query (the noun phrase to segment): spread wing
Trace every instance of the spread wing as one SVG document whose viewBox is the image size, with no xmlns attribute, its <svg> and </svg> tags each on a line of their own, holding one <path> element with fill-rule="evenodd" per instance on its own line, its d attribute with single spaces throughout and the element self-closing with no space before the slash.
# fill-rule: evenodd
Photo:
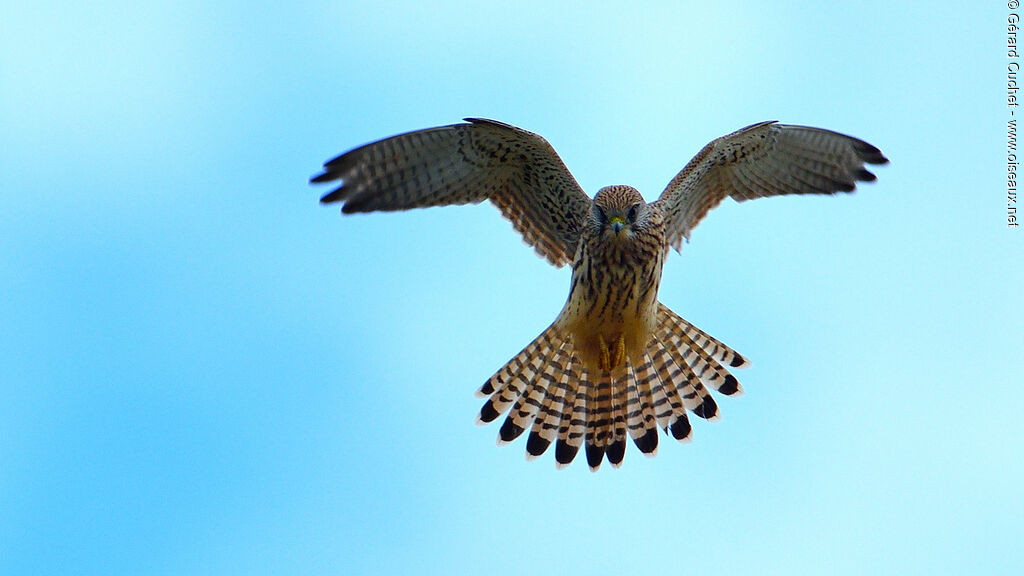
<svg viewBox="0 0 1024 576">
<path fill-rule="evenodd" d="M 877 177 L 865 168 L 865 164 L 884 164 L 888 162 L 879 149 L 859 139 L 823 129 L 781 124 L 771 121 L 755 124 L 714 140 L 702 149 L 669 184 L 657 202 L 667 215 L 666 243 L 679 250 L 683 241 L 706 214 L 727 196 L 739 201 L 763 197 L 793 194 L 831 194 L 854 191 L 857 181 L 874 181 Z"/>
<path fill-rule="evenodd" d="M 342 202 L 342 213 L 401 210 L 433 206 L 467 204 L 490 200 L 523 236 L 525 242 L 554 265 L 560 267 L 572 261 L 591 202 L 548 142 L 538 135 L 503 123 L 480 119 L 467 119 L 468 123 L 457 124 L 405 133 L 359 147 L 326 162 L 322 173 L 311 178 L 311 183 L 341 181 L 341 186 L 323 196 L 321 203 Z"/>
</svg>

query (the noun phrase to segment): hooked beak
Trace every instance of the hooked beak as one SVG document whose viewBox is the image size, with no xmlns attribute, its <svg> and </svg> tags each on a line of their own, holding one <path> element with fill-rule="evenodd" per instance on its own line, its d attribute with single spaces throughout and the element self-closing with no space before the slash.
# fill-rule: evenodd
<svg viewBox="0 0 1024 576">
<path fill-rule="evenodd" d="M 617 234 L 625 227 L 626 223 L 624 218 L 617 216 L 610 219 L 609 222 L 614 232 Z"/>
</svg>

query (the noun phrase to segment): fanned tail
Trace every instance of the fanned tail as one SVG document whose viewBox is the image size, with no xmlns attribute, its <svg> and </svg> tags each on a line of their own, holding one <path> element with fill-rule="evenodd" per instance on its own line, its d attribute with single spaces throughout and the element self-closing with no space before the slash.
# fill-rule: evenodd
<svg viewBox="0 0 1024 576">
<path fill-rule="evenodd" d="M 708 388 L 726 395 L 741 395 L 742 387 L 723 365 L 735 368 L 747 367 L 750 362 L 729 347 L 700 330 L 659 303 L 656 327 L 643 356 L 609 372 L 585 366 L 575 354 L 571 336 L 553 324 L 505 365 L 478 390 L 478 395 L 489 397 L 482 407 L 477 420 L 478 424 L 489 423 L 508 411 L 498 435 L 498 445 L 513 441 L 529 429 L 526 450 L 528 460 L 541 456 L 554 442 L 556 463 L 560 469 L 572 462 L 583 446 L 590 469 L 596 471 L 605 458 L 614 468 L 622 465 L 628 436 L 643 454 L 653 456 L 657 453 L 659 427 L 679 441 L 689 441 L 693 435 L 687 412 L 708 420 L 718 419 L 718 407 Z"/>
</svg>

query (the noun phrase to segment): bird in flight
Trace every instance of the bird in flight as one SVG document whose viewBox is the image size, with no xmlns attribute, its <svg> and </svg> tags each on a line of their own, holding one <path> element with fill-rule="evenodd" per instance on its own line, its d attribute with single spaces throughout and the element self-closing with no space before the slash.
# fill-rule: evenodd
<svg viewBox="0 0 1024 576">
<path fill-rule="evenodd" d="M 463 123 L 408 132 L 358 147 L 327 162 L 310 183 L 341 183 L 321 198 L 321 203 L 341 203 L 342 213 L 402 210 L 432 206 L 492 202 L 537 253 L 556 267 L 573 266 L 568 300 L 554 322 L 480 387 L 477 395 L 488 398 L 478 414 L 478 423 L 489 423 L 508 413 L 499 431 L 498 444 L 509 443 L 529 430 L 525 448 L 529 459 L 542 455 L 554 442 L 557 466 L 567 466 L 583 446 L 590 469 L 597 470 L 605 458 L 616 468 L 623 462 L 628 435 L 643 454 L 656 454 L 660 428 L 679 441 L 691 439 L 688 412 L 706 420 L 717 419 L 718 408 L 709 388 L 729 397 L 743 390 L 728 368 L 748 367 L 749 360 L 674 313 L 657 299 L 662 270 L 670 246 L 678 251 L 702 218 L 727 196 L 737 201 L 791 194 L 830 194 L 853 191 L 857 182 L 877 179 L 864 165 L 888 163 L 879 149 L 859 139 L 824 129 L 767 122 L 758 123 L 711 141 L 672 179 L 656 202 L 647 203 L 634 187 L 618 185 L 601 188 L 592 199 L 583 191 L 550 144 L 539 135 L 498 121 L 470 118 Z"/>
</svg>

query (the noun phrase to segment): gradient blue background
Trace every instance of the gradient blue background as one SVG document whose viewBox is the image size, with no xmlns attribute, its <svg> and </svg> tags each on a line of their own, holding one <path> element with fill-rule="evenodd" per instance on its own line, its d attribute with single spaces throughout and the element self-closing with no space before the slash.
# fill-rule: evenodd
<svg viewBox="0 0 1024 576">
<path fill-rule="evenodd" d="M 549 3 L 295 2 L 274 9 L 246 2 L 3 3 L 0 35 L 0 574 L 823 574 L 1012 574 L 1024 570 L 1021 350 L 1024 234 L 1005 228 L 1005 4 L 863 2 L 838 7 L 725 3 L 700 9 L 591 3 L 586 10 L 551 7 Z M 402 131 L 454 122 L 468 115 L 500 119 L 545 135 L 591 195 L 604 184 L 632 183 L 650 199 L 709 140 L 755 121 L 774 119 L 846 131 L 880 146 L 893 162 L 853 196 L 773 199 L 717 208 L 666 266 L 660 297 L 674 310 L 753 359 L 753 367 L 739 374 L 748 394 L 721 401 L 722 421 L 697 423 L 691 445 L 664 441 L 654 460 L 630 447 L 623 468 L 591 474 L 582 462 L 556 472 L 552 456 L 524 463 L 524 441 L 496 449 L 497 425 L 477 429 L 474 389 L 553 320 L 565 299 L 569 275 L 536 258 L 491 205 L 340 218 L 306 182 L 323 161 L 351 147 Z"/>
</svg>

